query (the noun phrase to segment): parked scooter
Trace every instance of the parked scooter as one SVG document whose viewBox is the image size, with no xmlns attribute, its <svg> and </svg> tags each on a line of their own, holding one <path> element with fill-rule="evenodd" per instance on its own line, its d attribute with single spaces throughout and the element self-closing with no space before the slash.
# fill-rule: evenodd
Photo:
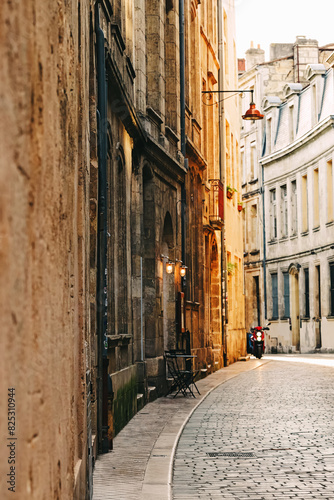
<svg viewBox="0 0 334 500">
<path fill-rule="evenodd" d="M 264 331 L 269 329 L 268 325 L 271 323 L 268 323 L 265 327 L 259 326 L 251 327 L 250 331 L 248 334 L 248 340 L 247 351 L 249 352 L 259 359 L 261 358 L 264 352 L 265 346 L 265 338 Z"/>
</svg>

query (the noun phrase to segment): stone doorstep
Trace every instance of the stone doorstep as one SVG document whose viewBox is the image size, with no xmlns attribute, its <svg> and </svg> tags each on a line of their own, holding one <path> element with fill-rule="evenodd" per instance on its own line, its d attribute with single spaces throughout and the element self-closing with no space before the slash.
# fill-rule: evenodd
<svg viewBox="0 0 334 500">
<path fill-rule="evenodd" d="M 238 361 L 249 361 L 250 359 L 250 355 L 246 355 L 248 356 L 240 357 L 239 356 Z"/>
</svg>

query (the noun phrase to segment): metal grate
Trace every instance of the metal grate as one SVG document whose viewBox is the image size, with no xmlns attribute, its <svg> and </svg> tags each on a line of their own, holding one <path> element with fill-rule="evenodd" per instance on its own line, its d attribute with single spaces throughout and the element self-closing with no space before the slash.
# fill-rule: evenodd
<svg viewBox="0 0 334 500">
<path fill-rule="evenodd" d="M 206 454 L 210 457 L 225 457 L 244 458 L 249 458 L 256 457 L 255 453 L 249 452 L 210 452 Z"/>
</svg>

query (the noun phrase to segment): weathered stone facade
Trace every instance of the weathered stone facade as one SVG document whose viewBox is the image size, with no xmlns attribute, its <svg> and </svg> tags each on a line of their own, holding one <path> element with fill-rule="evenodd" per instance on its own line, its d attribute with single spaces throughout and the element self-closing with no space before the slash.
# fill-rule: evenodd
<svg viewBox="0 0 334 500">
<path fill-rule="evenodd" d="M 229 278 L 228 293 L 234 299 L 229 301 L 228 327 L 224 319 L 226 292 L 222 286 L 222 269 L 225 265 L 223 201 L 227 177 L 239 191 L 237 113 L 235 103 L 226 106 L 223 135 L 219 126 L 221 111 L 211 96 L 207 102 L 201 91 L 218 89 L 220 59 L 230 64 L 230 73 L 225 75 L 224 87 L 235 87 L 234 11 L 229 2 L 185 0 L 185 102 L 182 102 L 180 17 L 178 0 L 149 1 L 139 0 L 44 2 L 27 0 L 23 6 L 6 3 L 0 49 L 3 63 L 1 68 L 2 154 L 0 169 L 2 192 L 0 203 L 1 252 L 0 256 L 3 369 L 2 375 L 1 428 L 5 436 L 7 387 L 15 387 L 17 398 L 18 439 L 20 444 L 18 496 L 29 499 L 60 498 L 91 498 L 93 457 L 112 448 L 113 437 L 152 396 L 165 394 L 168 384 L 164 359 L 165 349 L 188 348 L 196 357 L 193 365 L 205 375 L 244 354 L 241 233 L 236 201 L 226 208 L 226 248 L 233 261 L 238 260 L 238 277 Z M 225 52 L 219 56 L 218 8 L 226 31 Z M 181 279 L 180 266 L 187 265 L 187 278 Z M 224 143 L 225 117 L 230 127 Z M 233 145 L 228 157 L 224 154 L 230 140 Z M 172 274 L 165 271 L 168 260 L 172 262 Z M 3 460 L 0 469 L 4 477 L 7 472 Z"/>
<path fill-rule="evenodd" d="M 88 291 L 89 221 L 89 136 L 87 132 L 89 104 L 87 61 L 88 41 L 84 34 L 89 32 L 89 2 L 31 1 L 22 2 L 3 2 L 2 7 L 0 45 L 1 61 L 0 105 L 2 118 L 0 128 L 1 157 L 0 162 L 0 233 L 1 353 L 1 401 L 0 406 L 2 498 L 13 498 L 13 493 L 7 490 L 6 475 L 9 471 L 5 440 L 8 434 L 7 405 L 7 389 L 14 386 L 16 402 L 16 498 L 40 500 L 47 498 L 85 498 L 86 483 L 87 441 L 86 375 L 91 366 L 87 359 L 90 342 Z"/>
</svg>

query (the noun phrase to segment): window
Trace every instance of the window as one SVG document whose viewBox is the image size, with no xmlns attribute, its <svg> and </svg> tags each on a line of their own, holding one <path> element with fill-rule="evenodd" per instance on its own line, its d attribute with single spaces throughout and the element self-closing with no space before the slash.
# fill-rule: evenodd
<svg viewBox="0 0 334 500">
<path fill-rule="evenodd" d="M 250 227 L 251 231 L 250 240 L 251 246 L 251 250 L 257 250 L 259 246 L 258 244 L 257 233 L 257 226 L 258 228 L 257 219 L 257 205 L 255 204 L 251 206 L 251 212 L 250 210 L 251 216 L 251 221 Z"/>
<path fill-rule="evenodd" d="M 251 180 L 256 179 L 257 177 L 257 164 L 256 147 L 256 143 L 254 142 L 252 143 L 251 144 L 251 152 L 250 156 L 251 164 Z"/>
<path fill-rule="evenodd" d="M 256 325 L 260 325 L 260 293 L 259 280 L 259 276 L 254 276 L 253 279 L 253 317 L 256 321 Z"/>
<path fill-rule="evenodd" d="M 330 316 L 334 316 L 334 262 L 331 262 L 330 265 Z"/>
<path fill-rule="evenodd" d="M 266 150 L 267 154 L 270 154 L 271 152 L 272 140 L 272 120 L 273 119 L 269 118 L 267 120 L 266 140 Z"/>
<path fill-rule="evenodd" d="M 288 186 L 284 185 L 280 187 L 281 193 L 281 237 L 287 237 L 288 235 L 288 213 L 287 192 L 287 187 Z"/>
<path fill-rule="evenodd" d="M 246 179 L 245 162 L 245 153 L 243 147 L 240 151 L 240 161 L 242 176 L 242 184 L 244 184 L 246 183 Z"/>
<path fill-rule="evenodd" d="M 297 222 L 297 195 L 296 184 L 296 180 L 295 180 L 291 182 L 291 234 L 292 236 L 297 234 L 297 230 L 298 226 Z"/>
<path fill-rule="evenodd" d="M 225 130 L 226 146 L 225 150 L 226 156 L 226 183 L 232 185 L 231 164 L 231 137 L 229 121 L 225 120 Z"/>
<path fill-rule="evenodd" d="M 315 228 L 319 227 L 320 223 L 319 212 L 319 173 L 318 169 L 314 169 L 314 181 L 313 185 L 314 191 L 314 198 L 313 217 L 314 217 L 313 222 L 313 227 Z"/>
<path fill-rule="evenodd" d="M 225 75 L 228 80 L 229 72 L 229 67 L 228 48 L 228 44 L 227 46 L 228 40 L 228 21 L 227 16 L 225 10 L 223 11 L 224 27 L 224 57 Z"/>
<path fill-rule="evenodd" d="M 283 272 L 283 287 L 284 307 L 284 318 L 289 318 L 290 316 L 290 297 L 289 278 L 289 273 L 287 272 Z"/>
<path fill-rule="evenodd" d="M 331 160 L 327 162 L 327 221 L 329 222 L 333 221 L 333 179 L 332 164 L 332 160 Z"/>
<path fill-rule="evenodd" d="M 304 287 L 305 293 L 304 291 L 305 297 L 305 317 L 308 318 L 310 317 L 310 311 L 309 292 L 309 270 L 310 269 L 306 268 L 304 270 Z"/>
<path fill-rule="evenodd" d="M 293 105 L 289 107 L 289 136 L 290 142 L 293 142 L 294 140 L 294 121 L 293 117 L 294 113 L 294 107 Z"/>
<path fill-rule="evenodd" d="M 271 273 L 272 287 L 272 319 L 278 319 L 278 290 L 277 273 L 273 273 L 272 275 Z"/>
<path fill-rule="evenodd" d="M 315 83 L 312 87 L 312 109 L 311 107 L 312 115 L 312 126 L 313 126 L 317 123 L 318 119 L 317 112 L 317 91 Z"/>
<path fill-rule="evenodd" d="M 274 241 L 277 237 L 277 216 L 276 195 L 276 189 L 272 189 L 271 191 L 270 189 L 270 239 Z"/>
<path fill-rule="evenodd" d="M 308 230 L 308 209 L 307 188 L 307 175 L 303 175 L 305 176 L 302 176 L 302 223 L 302 232 L 307 232 Z"/>
</svg>

